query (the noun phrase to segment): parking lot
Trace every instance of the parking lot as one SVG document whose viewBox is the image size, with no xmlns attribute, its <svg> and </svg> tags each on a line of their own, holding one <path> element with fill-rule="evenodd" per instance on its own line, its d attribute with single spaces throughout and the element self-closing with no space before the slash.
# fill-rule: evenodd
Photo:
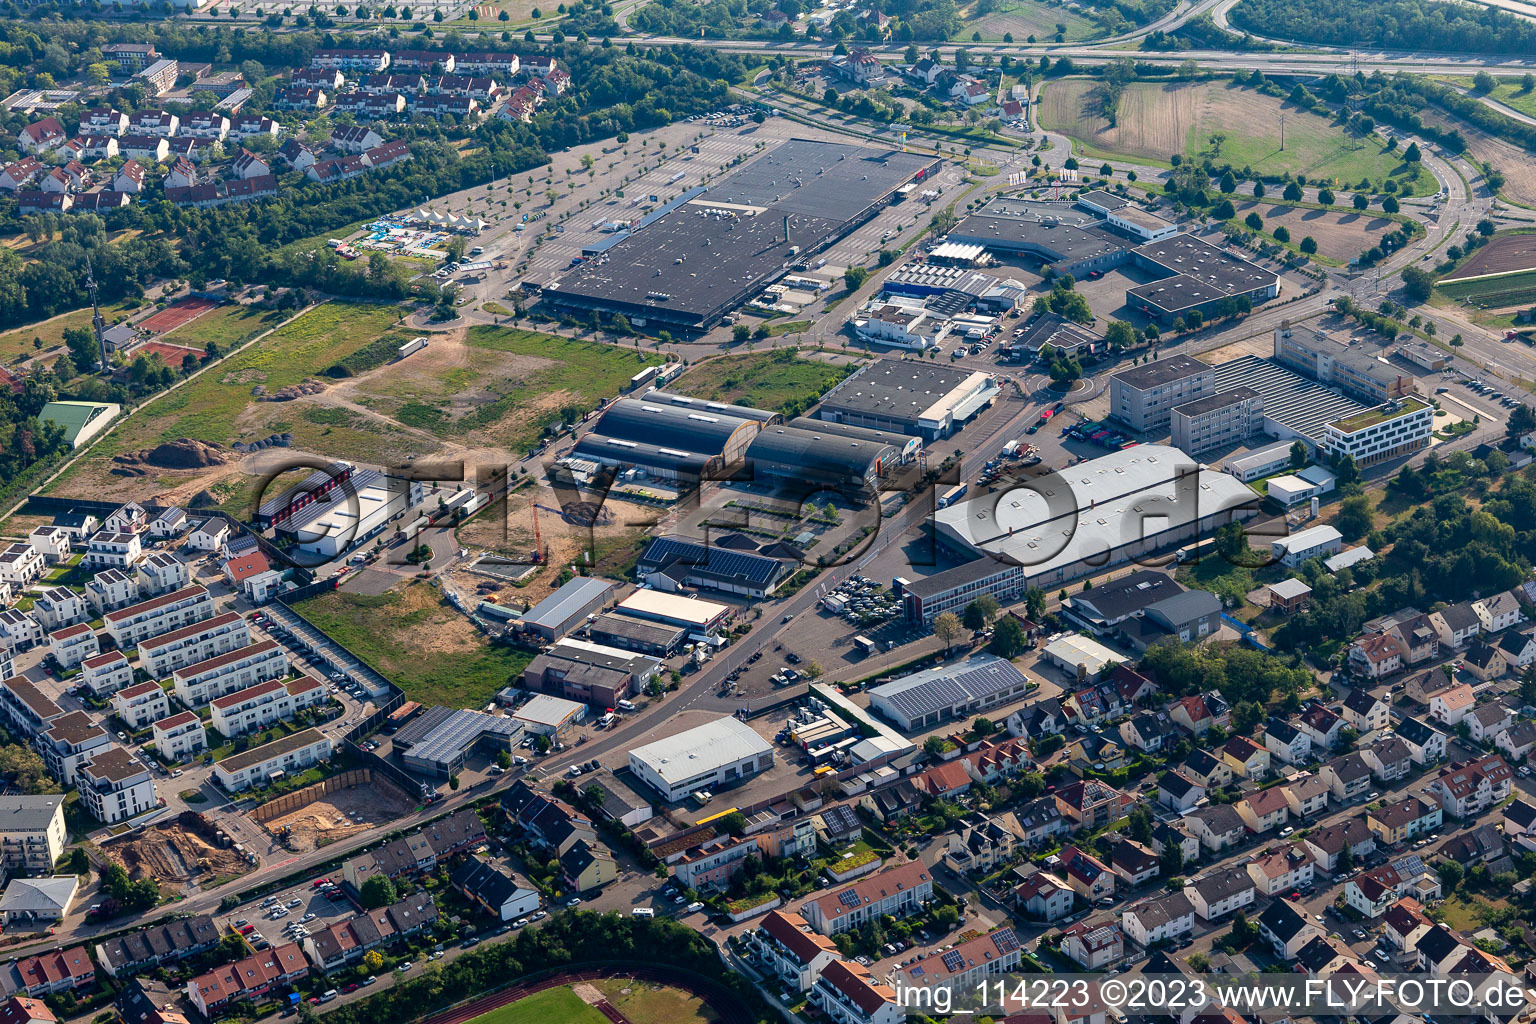
<svg viewBox="0 0 1536 1024">
<path fill-rule="evenodd" d="M 246 904 L 218 920 L 219 924 L 243 935 L 258 950 L 288 942 L 299 942 L 315 931 L 355 915 L 357 909 L 344 894 L 340 886 L 329 879 L 318 879 L 266 897 L 262 901 Z"/>
</svg>

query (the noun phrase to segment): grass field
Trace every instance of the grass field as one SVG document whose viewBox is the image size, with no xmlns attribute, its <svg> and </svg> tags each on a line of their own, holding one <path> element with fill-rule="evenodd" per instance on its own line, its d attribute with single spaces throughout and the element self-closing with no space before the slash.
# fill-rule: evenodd
<svg viewBox="0 0 1536 1024">
<path fill-rule="evenodd" d="M 597 987 L 620 1012 L 633 1024 L 710 1024 L 718 1019 L 718 1015 L 701 999 L 677 988 L 623 979 L 608 979 L 595 983 Z"/>
<path fill-rule="evenodd" d="M 1487 94 L 1488 97 L 1529 116 L 1536 117 L 1536 91 L 1529 92 L 1523 91 L 1519 79 L 1498 78 L 1499 86 L 1492 92 Z"/>
<path fill-rule="evenodd" d="M 1483 280 L 1441 282 L 1436 289 L 1443 295 L 1458 302 L 1470 299 L 1473 304 L 1490 307 L 1521 305 L 1536 302 L 1536 270 L 1532 270 Z"/>
<path fill-rule="evenodd" d="M 294 416 L 294 428 L 301 423 L 288 403 L 256 403 L 250 395 L 254 385 L 264 385 L 269 392 L 305 380 L 390 329 L 400 314 L 400 306 L 329 303 L 309 311 L 235 357 L 213 367 L 185 385 L 144 405 L 92 450 L 91 458 L 76 464 L 49 489 L 55 493 L 87 493 L 92 482 L 105 485 L 117 480 L 107 474 L 107 460 L 114 455 L 185 437 L 228 443 L 237 440 L 255 440 L 277 429 L 290 429 L 284 416 Z M 341 457 L 363 458 L 378 439 L 362 431 L 348 431 L 359 436 L 334 436 L 326 450 Z M 313 439 L 294 429 L 300 444 Z"/>
<path fill-rule="evenodd" d="M 9 364 L 21 357 L 28 357 L 60 347 L 64 330 L 76 328 L 89 328 L 93 312 L 88 307 L 63 314 L 48 320 L 13 329 L 0 334 L 0 364 Z M 140 303 L 130 301 L 102 309 L 102 315 L 110 323 L 138 308 Z M 34 338 L 42 338 L 42 348 L 34 348 Z"/>
<path fill-rule="evenodd" d="M 333 591 L 300 603 L 300 612 L 378 671 L 397 683 L 409 698 L 428 704 L 444 704 L 456 707 L 479 707 L 489 702 L 497 691 L 515 680 L 534 656 L 530 652 L 489 644 L 467 619 L 442 600 L 439 591 L 424 581 L 411 581 L 378 596 Z"/>
<path fill-rule="evenodd" d="M 622 392 L 641 368 L 663 361 L 659 355 L 608 344 L 574 340 L 527 330 L 482 325 L 470 328 L 461 341 L 438 337 L 425 351 L 359 384 L 362 401 L 371 409 L 408 426 L 428 430 L 441 436 L 464 437 L 521 450 L 530 449 L 542 434 L 545 424 L 560 418 L 568 407 L 584 412 L 593 408 L 601 397 Z"/>
<path fill-rule="evenodd" d="M 284 311 L 270 310 L 238 304 L 226 304 L 204 314 L 191 322 L 175 329 L 156 340 L 203 350 L 209 342 L 215 342 L 223 352 L 234 348 L 282 320 L 290 314 Z"/>
<path fill-rule="evenodd" d="M 1085 155 L 1093 159 L 1129 159 L 1167 165 L 1173 153 L 1196 157 L 1206 153 L 1219 162 L 1267 175 L 1304 174 L 1310 179 L 1332 178 L 1351 185 L 1366 176 L 1376 182 L 1389 176 L 1405 176 L 1410 168 L 1373 138 L 1355 139 L 1321 116 L 1301 111 L 1276 98 L 1221 83 L 1133 83 L 1125 88 L 1114 128 L 1100 112 L 1096 82 L 1085 79 L 1063 79 L 1044 88 L 1038 116 L 1042 127 L 1067 134 L 1085 147 Z M 1279 114 L 1286 115 L 1285 150 L 1280 149 Z M 1218 149 L 1210 141 L 1214 135 L 1223 136 Z M 1414 191 L 1431 191 L 1427 181 Z"/>
<path fill-rule="evenodd" d="M 685 395 L 732 404 L 743 404 L 758 408 L 779 411 L 796 404 L 802 409 L 813 399 L 844 379 L 852 369 L 851 365 L 839 366 L 819 361 L 797 358 L 789 349 L 771 353 L 756 353 L 716 358 L 695 366 L 683 374 L 669 389 Z"/>
<path fill-rule="evenodd" d="M 607 1017 L 585 1003 L 569 988 L 548 989 L 475 1018 L 468 1024 L 607 1024 Z"/>
<path fill-rule="evenodd" d="M 1031 35 L 1039 42 L 1056 40 L 1058 24 L 1065 27 L 1064 42 L 1072 42 L 1085 40 L 1106 34 L 1099 24 L 1072 11 L 1026 0 L 1000 0 L 993 3 L 972 3 L 961 7 L 960 16 L 967 30 L 961 34 L 967 37 L 973 32 L 980 32 L 984 41 L 1001 41 L 1005 34 L 1011 34 L 1016 43 L 1025 43 Z"/>
</svg>

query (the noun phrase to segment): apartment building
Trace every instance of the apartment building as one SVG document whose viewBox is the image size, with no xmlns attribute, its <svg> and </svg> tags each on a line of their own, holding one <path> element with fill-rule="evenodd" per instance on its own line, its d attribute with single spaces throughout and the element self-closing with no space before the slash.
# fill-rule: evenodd
<svg viewBox="0 0 1536 1024">
<path fill-rule="evenodd" d="M 73 550 L 72 534 L 60 525 L 47 525 L 34 528 L 29 535 L 28 543 L 41 554 L 47 564 L 57 564 L 70 558 Z"/>
<path fill-rule="evenodd" d="M 110 568 L 97 573 L 86 585 L 85 598 L 98 615 L 133 604 L 140 599 L 139 581 L 135 574 L 116 568 Z"/>
<path fill-rule="evenodd" d="M 769 913 L 758 927 L 746 932 L 743 937 L 758 962 L 782 982 L 799 992 L 806 992 L 830 963 L 841 959 L 836 945 L 828 938 L 816 932 L 798 913 L 776 910 Z"/>
<path fill-rule="evenodd" d="M 150 769 L 120 747 L 110 747 L 80 767 L 78 787 L 82 801 L 91 814 L 103 823 L 112 824 L 135 816 L 156 807 L 157 798 Z"/>
<path fill-rule="evenodd" d="M 264 683 L 284 678 L 290 670 L 286 649 L 269 639 L 238 648 L 176 670 L 172 673 L 173 687 L 179 699 L 190 707 L 199 707 L 212 701 Z"/>
<path fill-rule="evenodd" d="M 1502 801 L 1511 791 L 1513 772 L 1499 755 L 1488 755 L 1479 759 L 1455 763 L 1442 768 L 1436 777 L 1424 788 L 1438 800 L 1445 814 L 1455 818 L 1471 817 Z"/>
<path fill-rule="evenodd" d="M 156 750 L 164 759 L 175 760 L 190 757 L 208 748 L 206 731 L 200 718 L 194 711 L 186 710 L 154 722 L 152 728 L 152 742 Z"/>
<path fill-rule="evenodd" d="M 0 861 L 10 871 L 23 870 L 30 874 L 49 874 L 61 856 L 68 841 L 63 812 L 64 800 L 63 795 L 14 795 L 0 798 Z"/>
<path fill-rule="evenodd" d="M 37 746 L 50 773 L 66 787 L 79 784 L 79 767 L 112 746 L 110 736 L 104 728 L 96 723 L 83 711 L 72 711 L 55 718 L 37 738 Z"/>
<path fill-rule="evenodd" d="M 53 630 L 83 622 L 89 618 L 84 598 L 70 587 L 50 587 L 35 596 L 31 613 L 44 629 Z"/>
<path fill-rule="evenodd" d="M 13 676 L 0 682 L 0 711 L 11 724 L 26 737 L 38 736 L 52 721 L 63 716 L 65 712 L 52 699 L 43 694 L 35 684 L 25 677 Z"/>
<path fill-rule="evenodd" d="M 81 664 L 80 680 L 97 697 L 106 696 L 125 686 L 130 685 L 133 679 L 133 671 L 131 663 L 120 651 L 112 651 L 86 659 Z"/>
<path fill-rule="evenodd" d="M 157 681 L 148 681 L 121 689 L 112 696 L 111 703 L 114 711 L 134 732 L 170 714 L 169 696 Z"/>
<path fill-rule="evenodd" d="M 277 722 L 290 719 L 301 710 L 323 704 L 326 699 L 326 686 L 314 677 L 305 676 L 287 683 L 276 678 L 209 701 L 210 725 L 224 737 L 231 738 L 262 729 Z"/>
<path fill-rule="evenodd" d="M 226 612 L 139 643 L 139 659 L 142 668 L 155 678 L 163 678 L 176 670 L 250 645 L 250 633 L 247 621 L 237 612 Z"/>
<path fill-rule="evenodd" d="M 1158 432 L 1170 425 L 1173 409 L 1215 392 L 1215 372 L 1211 364 L 1180 354 L 1157 360 L 1123 370 L 1110 377 L 1110 415 L 1139 432 Z"/>
<path fill-rule="evenodd" d="M 893 989 L 875 980 L 866 967 L 853 962 L 838 960 L 828 965 L 811 988 L 808 1001 L 834 1024 L 900 1024 L 907 1020 L 907 1010 L 899 1004 Z"/>
<path fill-rule="evenodd" d="M 256 785 L 265 785 L 275 777 L 294 771 L 300 771 L 329 759 L 332 751 L 331 741 L 317 729 L 312 728 L 285 736 L 264 745 L 241 752 L 214 764 L 214 779 L 228 792 L 239 792 Z"/>
<path fill-rule="evenodd" d="M 190 575 L 187 565 L 174 555 L 167 552 L 153 552 L 146 556 L 136 567 L 138 582 L 142 592 L 149 595 L 168 593 L 182 588 L 190 584 Z"/>
<path fill-rule="evenodd" d="M 833 935 L 859 927 L 866 921 L 888 915 L 899 918 L 907 916 L 919 909 L 933 897 L 933 881 L 928 868 L 922 862 L 911 862 L 880 870 L 862 879 L 847 888 L 827 893 L 806 903 L 802 908 L 802 914 L 810 925 L 823 935 Z"/>
<path fill-rule="evenodd" d="M 12 590 L 18 592 L 40 577 L 46 566 L 44 556 L 28 542 L 14 542 L 0 549 L 0 580 L 11 584 Z"/>
<path fill-rule="evenodd" d="M 209 618 L 215 612 L 212 597 L 203 586 L 193 585 L 180 590 L 114 611 L 107 612 L 103 617 L 106 632 L 112 637 L 119 649 L 126 650 L 136 647 L 141 641 Z"/>
<path fill-rule="evenodd" d="M 141 539 L 137 533 L 114 533 L 102 531 L 89 540 L 82 564 L 86 569 L 95 571 L 107 568 L 127 569 L 137 564 L 144 556 Z"/>
<path fill-rule="evenodd" d="M 93 630 L 85 623 L 78 623 L 56 631 L 49 638 L 51 656 L 60 668 L 67 670 L 75 668 L 88 658 L 96 656 L 99 652 L 99 639 Z"/>
</svg>

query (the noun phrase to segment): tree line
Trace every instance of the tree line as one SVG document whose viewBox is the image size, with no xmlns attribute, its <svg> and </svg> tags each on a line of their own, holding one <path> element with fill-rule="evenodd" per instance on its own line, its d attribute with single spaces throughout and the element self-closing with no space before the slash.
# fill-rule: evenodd
<svg viewBox="0 0 1536 1024">
<path fill-rule="evenodd" d="M 1495 54 L 1529 53 L 1536 49 L 1536 24 L 1493 8 L 1431 0 L 1375 0 L 1364 18 L 1359 5 L 1348 0 L 1244 0 L 1231 10 L 1232 23 L 1256 34 L 1318 44 Z"/>
</svg>

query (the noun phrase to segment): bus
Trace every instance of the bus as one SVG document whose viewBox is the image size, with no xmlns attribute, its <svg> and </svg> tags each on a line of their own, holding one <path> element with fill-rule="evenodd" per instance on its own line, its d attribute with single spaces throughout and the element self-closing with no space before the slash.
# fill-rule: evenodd
<svg viewBox="0 0 1536 1024">
<path fill-rule="evenodd" d="M 853 638 L 853 644 L 864 656 L 868 656 L 878 652 L 878 648 L 874 641 L 864 636 L 860 635 Z"/>
<path fill-rule="evenodd" d="M 965 495 L 968 489 L 968 484 L 963 482 L 950 488 L 941 494 L 938 500 L 938 509 L 946 508 L 958 501 Z"/>
</svg>

